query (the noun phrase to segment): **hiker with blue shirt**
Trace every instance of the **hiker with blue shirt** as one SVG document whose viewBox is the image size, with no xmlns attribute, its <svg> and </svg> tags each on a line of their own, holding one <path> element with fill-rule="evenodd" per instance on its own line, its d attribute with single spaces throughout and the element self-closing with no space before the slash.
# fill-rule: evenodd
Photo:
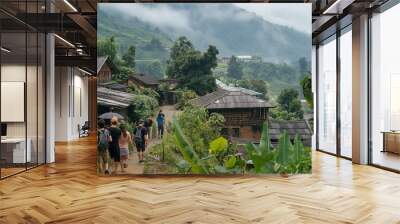
<svg viewBox="0 0 400 224">
<path fill-rule="evenodd" d="M 163 111 L 161 110 L 160 110 L 157 117 L 158 133 L 158 137 L 161 138 L 163 137 L 164 128 L 165 118 L 165 114 L 161 112 Z"/>
</svg>

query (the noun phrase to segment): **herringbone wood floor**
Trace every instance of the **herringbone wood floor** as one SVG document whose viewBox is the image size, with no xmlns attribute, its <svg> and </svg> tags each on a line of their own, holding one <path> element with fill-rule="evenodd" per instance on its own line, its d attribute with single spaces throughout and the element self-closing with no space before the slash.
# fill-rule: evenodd
<svg viewBox="0 0 400 224">
<path fill-rule="evenodd" d="M 152 177 L 100 177 L 96 176 L 95 161 L 96 150 L 93 139 L 88 138 L 82 141 L 57 146 L 57 163 L 43 166 L 19 175 L 0 181 L 0 223 L 173 223 L 322 223 L 400 223 L 400 175 L 384 171 L 373 167 L 353 165 L 350 162 L 317 152 L 313 153 L 313 174 L 292 176 L 288 178 L 276 176 L 250 177 Z"/>
</svg>

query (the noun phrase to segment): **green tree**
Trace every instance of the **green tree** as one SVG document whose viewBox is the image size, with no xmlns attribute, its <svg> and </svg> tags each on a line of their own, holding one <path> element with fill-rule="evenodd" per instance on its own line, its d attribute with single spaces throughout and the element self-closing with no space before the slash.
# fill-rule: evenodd
<svg viewBox="0 0 400 224">
<path fill-rule="evenodd" d="M 119 79 L 116 77 L 126 77 L 134 72 L 133 69 L 126 65 L 125 61 L 120 59 L 117 53 L 118 45 L 116 41 L 114 36 L 110 36 L 112 37 L 101 39 L 99 39 L 97 43 L 97 48 L 98 56 L 108 56 L 112 63 L 112 67 L 111 68 L 113 72 L 113 74 L 118 74 L 113 77 L 113 79 Z"/>
<path fill-rule="evenodd" d="M 130 46 L 125 54 L 124 54 L 122 58 L 126 64 L 128 66 L 132 69 L 136 68 L 135 67 L 135 58 L 136 50 L 134 46 Z"/>
<path fill-rule="evenodd" d="M 310 108 L 313 108 L 313 99 L 312 86 L 312 82 L 311 75 L 307 74 L 300 82 L 300 84 L 302 88 L 304 97 L 306 100 Z"/>
<path fill-rule="evenodd" d="M 252 90 L 263 94 L 264 98 L 267 99 L 268 97 L 267 98 L 268 91 L 266 83 L 264 80 L 239 80 L 237 83 L 240 87 Z"/>
<path fill-rule="evenodd" d="M 299 92 L 294 89 L 286 89 L 282 90 L 277 100 L 278 104 L 279 103 L 278 107 L 271 110 L 271 115 L 274 119 L 283 120 L 296 120 L 303 119 L 304 112 L 303 112 L 300 100 L 299 101 L 298 93 Z"/>
<path fill-rule="evenodd" d="M 228 71 L 227 69 L 228 76 L 237 79 L 241 79 L 243 75 L 243 71 L 242 67 L 235 56 L 232 56 L 229 61 L 228 64 Z"/>
<path fill-rule="evenodd" d="M 155 110 L 158 106 L 158 101 L 153 97 L 145 95 L 136 95 L 133 101 L 129 107 L 128 108 L 128 117 L 130 122 L 135 122 L 139 120 L 140 119 L 145 119 L 153 115 L 154 115 Z"/>
<path fill-rule="evenodd" d="M 203 53 L 195 49 L 190 41 L 185 37 L 180 37 L 174 44 L 171 50 L 170 58 L 167 63 L 167 68 L 166 73 L 169 78 L 174 78 L 178 80 L 178 88 L 184 88 L 194 90 L 199 95 L 203 95 L 216 89 L 215 80 L 211 70 L 217 66 L 217 57 L 218 51 L 215 46 L 209 46 L 206 52 Z"/>
<path fill-rule="evenodd" d="M 99 39 L 97 43 L 97 52 L 98 56 L 108 56 L 113 63 L 117 57 L 117 44 L 114 36 L 112 36 L 109 38 Z"/>
</svg>

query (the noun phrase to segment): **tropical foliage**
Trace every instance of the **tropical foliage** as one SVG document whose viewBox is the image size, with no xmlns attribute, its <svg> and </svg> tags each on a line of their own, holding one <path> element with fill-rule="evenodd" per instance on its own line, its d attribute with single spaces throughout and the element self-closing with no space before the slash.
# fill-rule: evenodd
<svg viewBox="0 0 400 224">
<path fill-rule="evenodd" d="M 305 148 L 302 143 L 298 134 L 296 136 L 292 145 L 289 135 L 285 132 L 280 136 L 278 147 L 273 148 L 270 141 L 267 123 L 265 123 L 262 130 L 262 133 L 259 146 L 251 143 L 245 145 L 247 153 L 246 157 L 254 167 L 249 172 L 260 173 L 277 173 L 286 174 L 309 173 L 311 172 L 311 153 L 309 148 Z"/>
</svg>

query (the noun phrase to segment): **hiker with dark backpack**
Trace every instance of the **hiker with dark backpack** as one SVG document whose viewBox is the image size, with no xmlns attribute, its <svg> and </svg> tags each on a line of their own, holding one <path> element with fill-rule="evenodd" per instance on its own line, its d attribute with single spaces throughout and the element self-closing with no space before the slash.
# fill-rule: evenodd
<svg viewBox="0 0 400 224">
<path fill-rule="evenodd" d="M 105 121 L 101 119 L 98 123 L 99 129 L 97 135 L 97 145 L 98 161 L 98 165 L 100 169 L 100 172 L 105 174 L 109 174 L 108 167 L 108 158 L 109 160 L 108 149 L 110 140 L 110 135 L 107 129 L 105 129 Z"/>
<path fill-rule="evenodd" d="M 140 163 L 144 162 L 144 153 L 147 143 L 148 138 L 148 134 L 147 130 L 144 126 L 144 122 L 141 118 L 141 121 L 140 119 L 136 128 L 135 128 L 133 132 L 134 134 L 134 139 L 138 154 L 138 158 L 139 162 Z"/>
</svg>

